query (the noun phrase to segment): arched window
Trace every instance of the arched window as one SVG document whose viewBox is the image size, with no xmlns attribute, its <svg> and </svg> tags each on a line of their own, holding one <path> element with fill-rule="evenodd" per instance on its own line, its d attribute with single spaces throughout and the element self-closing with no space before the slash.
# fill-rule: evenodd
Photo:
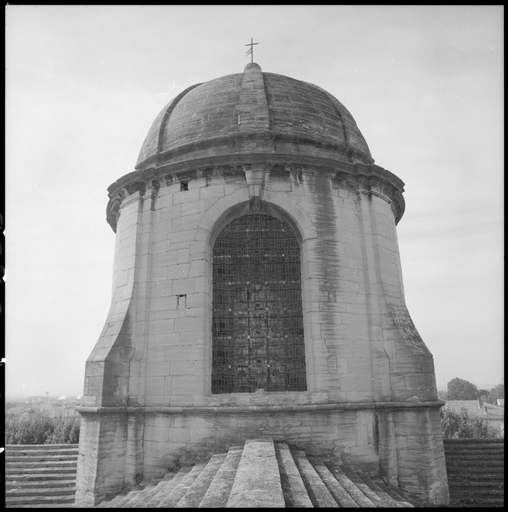
<svg viewBox="0 0 508 512">
<path fill-rule="evenodd" d="M 306 383 L 301 286 L 300 251 L 299 243 L 288 225 L 269 215 L 254 213 L 238 218 L 225 227 L 216 240 L 213 253 L 213 325 L 212 348 L 212 393 L 253 392 L 260 389 L 267 391 L 306 391 Z"/>
</svg>

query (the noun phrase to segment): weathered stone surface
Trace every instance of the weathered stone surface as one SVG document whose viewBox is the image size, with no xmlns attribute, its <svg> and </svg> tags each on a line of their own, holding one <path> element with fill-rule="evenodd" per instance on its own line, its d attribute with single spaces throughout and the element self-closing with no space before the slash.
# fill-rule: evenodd
<svg viewBox="0 0 508 512">
<path fill-rule="evenodd" d="M 227 508 L 284 508 L 285 506 L 280 479 L 279 469 L 272 440 L 249 440 L 245 445 L 232 489 L 227 504 Z"/>
<path fill-rule="evenodd" d="M 301 476 L 295 463 L 287 444 L 281 442 L 275 444 L 276 455 L 278 459 L 281 483 L 283 491 L 285 503 L 287 508 L 314 508 L 309 497 Z"/>
<path fill-rule="evenodd" d="M 76 473 L 78 453 L 77 445 L 68 445 L 7 445 L 5 453 L 5 502 L 7 507 L 53 506 L 70 506 L 74 503 L 76 488 Z"/>
<path fill-rule="evenodd" d="M 368 147 L 348 110 L 327 92 L 310 84 L 261 70 L 257 64 L 249 64 L 242 74 L 230 75 L 189 88 L 172 101 L 155 120 L 141 150 L 136 170 L 109 186 L 108 221 L 116 231 L 112 303 L 104 329 L 87 362 L 77 485 L 77 504 L 90 505 L 110 494 L 137 485 L 142 479 L 161 478 L 169 467 L 226 449 L 249 438 L 267 437 L 296 444 L 314 455 L 330 453 L 366 468 L 379 468 L 391 483 L 400 478 L 406 489 L 419 489 L 436 503 L 445 503 L 447 496 L 433 362 L 405 308 L 396 226 L 404 211 L 403 184 L 396 176 L 373 163 Z M 224 228 L 239 217 L 254 213 L 274 217 L 293 231 L 300 257 L 302 321 L 297 333 L 303 337 L 306 384 L 302 391 L 213 393 L 212 385 L 214 342 L 214 244 Z M 379 420 L 387 409 L 394 412 L 389 421 Z"/>
<path fill-rule="evenodd" d="M 243 446 L 236 446 L 230 448 L 226 457 L 218 471 L 213 479 L 211 484 L 198 507 L 201 508 L 223 508 L 227 505 L 230 493 L 233 486 L 234 480 L 241 458 L 243 450 Z"/>
<path fill-rule="evenodd" d="M 215 476 L 221 467 L 226 457 L 226 454 L 217 454 L 212 456 L 208 463 L 193 483 L 187 492 L 178 502 L 175 506 L 175 508 L 193 508 L 199 506 L 203 498 Z"/>
<path fill-rule="evenodd" d="M 308 460 L 304 451 L 296 450 L 293 453 L 294 458 L 303 480 L 309 493 L 310 498 L 315 507 L 322 508 L 339 508 L 339 504 L 335 500 L 327 488 L 314 468 Z"/>
</svg>

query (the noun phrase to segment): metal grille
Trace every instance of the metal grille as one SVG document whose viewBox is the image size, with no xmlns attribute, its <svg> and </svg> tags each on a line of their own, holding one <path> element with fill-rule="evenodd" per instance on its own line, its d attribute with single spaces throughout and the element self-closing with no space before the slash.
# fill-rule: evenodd
<svg viewBox="0 0 508 512">
<path fill-rule="evenodd" d="M 270 391 L 306 391 L 306 382 L 301 288 L 300 251 L 298 242 L 288 226 L 277 219 L 263 214 L 248 214 L 231 222 L 221 233 L 215 242 L 213 258 L 213 316 L 212 393 L 253 392 L 259 389 Z"/>
</svg>

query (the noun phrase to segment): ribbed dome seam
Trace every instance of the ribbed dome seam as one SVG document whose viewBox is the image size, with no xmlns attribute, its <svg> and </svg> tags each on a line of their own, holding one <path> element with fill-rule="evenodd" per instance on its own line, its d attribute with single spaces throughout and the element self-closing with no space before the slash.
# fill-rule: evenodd
<svg viewBox="0 0 508 512">
<path fill-rule="evenodd" d="M 164 131 L 166 125 L 170 117 L 176 106 L 185 95 L 190 91 L 199 86 L 203 83 L 199 83 L 191 86 L 186 89 L 181 93 L 177 96 L 174 99 L 169 105 L 160 124 L 157 139 L 157 146 L 156 155 L 157 163 L 159 163 L 159 159 L 161 151 L 162 143 L 162 135 Z"/>
</svg>

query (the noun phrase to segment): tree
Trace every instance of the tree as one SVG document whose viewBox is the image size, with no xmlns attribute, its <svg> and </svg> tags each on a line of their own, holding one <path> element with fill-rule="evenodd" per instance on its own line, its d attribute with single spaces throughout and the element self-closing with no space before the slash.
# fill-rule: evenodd
<svg viewBox="0 0 508 512">
<path fill-rule="evenodd" d="M 484 401 L 487 401 L 487 398 L 489 394 L 489 392 L 488 390 L 480 389 L 478 391 L 478 398 L 480 398 Z"/>
<path fill-rule="evenodd" d="M 22 415 L 14 415 L 9 413 L 6 415 L 5 432 L 6 444 L 44 444 L 46 440 L 52 433 L 54 429 L 54 421 L 50 418 L 34 413 L 26 413 Z"/>
<path fill-rule="evenodd" d="M 469 414 L 464 407 L 459 413 L 445 406 L 440 410 L 441 418 L 441 425 L 443 433 L 443 437 L 446 439 L 469 438 L 497 438 L 502 437 L 501 433 L 477 415 Z"/>
<path fill-rule="evenodd" d="M 487 398 L 487 402 L 491 404 L 497 405 L 497 399 L 503 399 L 505 398 L 504 393 L 504 384 L 500 383 L 502 384 L 499 384 L 495 387 L 491 389 L 489 393 Z"/>
<path fill-rule="evenodd" d="M 79 443 L 80 417 L 74 416 L 57 421 L 54 430 L 45 440 L 45 444 L 75 444 Z"/>
<path fill-rule="evenodd" d="M 79 442 L 79 437 L 80 417 L 75 417 L 67 418 L 63 419 L 49 418 L 37 413 L 26 413 L 21 415 L 17 415 L 7 412 L 5 424 L 5 440 L 6 444 L 66 444 Z"/>
<path fill-rule="evenodd" d="M 448 390 L 447 395 L 447 400 L 473 400 L 477 399 L 479 395 L 478 390 L 476 386 L 470 382 L 459 378 L 455 378 L 448 382 L 447 387 Z"/>
</svg>

